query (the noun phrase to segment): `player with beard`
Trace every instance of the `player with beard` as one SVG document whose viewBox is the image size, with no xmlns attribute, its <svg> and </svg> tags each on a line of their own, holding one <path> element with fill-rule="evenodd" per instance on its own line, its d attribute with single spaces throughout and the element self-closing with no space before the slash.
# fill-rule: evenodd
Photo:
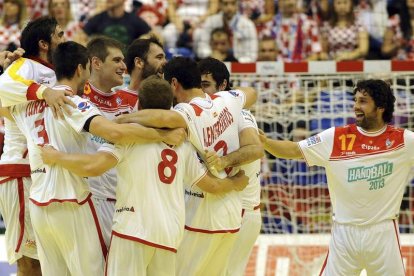
<svg viewBox="0 0 414 276">
<path fill-rule="evenodd" d="M 34 101 L 10 107 L 10 112 L 16 122 L 25 135 L 28 141 L 30 160 L 30 166 L 33 182 L 30 192 L 30 212 L 36 236 L 36 240 L 39 244 L 39 258 L 41 262 L 43 275 L 102 275 L 107 250 L 104 244 L 91 195 L 87 182 L 84 178 L 73 175 L 68 171 L 56 166 L 46 166 L 41 160 L 39 145 L 50 145 L 58 149 L 70 152 L 82 152 L 86 149 L 89 133 L 102 137 L 113 143 L 153 142 L 157 140 L 170 144 L 180 144 L 185 138 L 183 131 L 169 132 L 143 128 L 142 126 L 129 124 L 116 124 L 103 117 L 95 106 L 85 99 L 76 96 L 70 99 L 77 107 L 72 109 L 70 115 L 65 113 L 65 120 L 53 120 L 50 109 L 44 101 Z M 81 91 L 89 75 L 90 68 L 89 55 L 87 49 L 81 45 L 74 42 L 67 42 L 59 45 L 54 55 L 54 62 L 59 85 L 55 89 L 67 89 L 73 91 Z"/>
<path fill-rule="evenodd" d="M 0 162 L 0 210 L 6 225 L 6 241 L 8 259 L 10 264 L 17 261 L 18 275 L 40 275 L 40 268 L 38 260 L 36 243 L 32 227 L 29 211 L 27 207 L 29 192 L 31 185 L 29 161 L 27 157 L 27 144 L 24 136 L 13 121 L 5 119 L 5 135 L 4 150 Z M 26 50 L 24 57 L 14 61 L 0 77 L 0 98 L 3 106 L 8 106 L 45 96 L 47 102 L 54 112 L 59 103 L 54 100 L 56 95 L 64 96 L 65 92 L 48 89 L 52 94 L 46 92 L 45 87 L 55 85 L 56 79 L 52 64 L 51 56 L 58 44 L 64 42 L 62 29 L 53 18 L 42 17 L 28 23 L 22 33 L 21 44 Z M 65 98 L 60 104 L 70 100 Z"/>
<path fill-rule="evenodd" d="M 389 125 L 393 117 L 395 98 L 389 85 L 383 81 L 370 79 L 358 82 L 354 91 L 354 108 L 356 123 L 340 127 L 333 127 L 305 140 L 299 142 L 270 140 L 264 137 L 265 149 L 276 157 L 290 159 L 305 159 L 309 166 L 315 165 L 325 167 L 329 191 L 333 209 L 333 220 L 332 235 L 327 256 L 320 275 L 359 275 L 364 268 L 368 275 L 405 275 L 400 245 L 397 219 L 405 187 L 408 182 L 411 169 L 414 164 L 414 132 Z"/>
<path fill-rule="evenodd" d="M 138 96 L 139 92 L 138 89 L 142 81 L 152 75 L 157 75 L 163 78 L 163 69 L 166 62 L 165 54 L 161 43 L 155 36 L 151 36 L 145 39 L 143 38 L 137 39 L 128 47 L 126 55 L 125 61 L 130 77 L 130 83 L 128 87 L 118 90 L 117 93 L 122 100 L 128 102 L 128 106 L 135 106 L 133 111 L 137 111 L 138 103 Z"/>
</svg>

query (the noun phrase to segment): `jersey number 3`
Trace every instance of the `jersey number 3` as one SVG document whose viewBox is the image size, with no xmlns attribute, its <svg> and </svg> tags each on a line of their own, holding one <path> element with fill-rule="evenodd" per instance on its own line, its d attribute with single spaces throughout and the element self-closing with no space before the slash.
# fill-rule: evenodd
<svg viewBox="0 0 414 276">
<path fill-rule="evenodd" d="M 174 150 L 170 149 L 164 149 L 161 153 L 161 160 L 162 160 L 158 165 L 158 173 L 160 181 L 166 184 L 171 184 L 174 180 L 177 170 L 176 166 L 175 166 L 178 160 L 178 158 L 177 154 Z"/>
<path fill-rule="evenodd" d="M 39 130 L 38 131 L 37 134 L 39 138 L 43 138 L 43 142 L 42 145 L 49 144 L 49 141 L 48 134 L 47 134 L 44 122 L 44 118 L 40 119 L 35 121 L 35 128 Z"/>
</svg>

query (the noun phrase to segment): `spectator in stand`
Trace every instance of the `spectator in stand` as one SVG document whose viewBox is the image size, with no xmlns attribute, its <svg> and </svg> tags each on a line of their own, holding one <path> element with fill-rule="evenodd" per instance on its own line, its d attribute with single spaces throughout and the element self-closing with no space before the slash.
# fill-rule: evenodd
<svg viewBox="0 0 414 276">
<path fill-rule="evenodd" d="M 274 15 L 275 11 L 275 0 L 240 0 L 240 12 L 254 22 L 259 33 L 262 28 L 263 28 L 264 24 L 272 19 Z"/>
<path fill-rule="evenodd" d="M 298 6 L 298 0 L 279 0 L 278 3 L 279 12 L 274 17 L 272 21 L 267 23 L 261 35 L 273 37 L 276 41 L 280 53 L 284 61 L 289 62 L 298 62 L 306 60 L 317 60 L 321 51 L 321 46 L 319 32 L 317 23 L 304 14 L 299 11 Z"/>
<path fill-rule="evenodd" d="M 212 50 L 211 57 L 224 62 L 237 62 L 237 60 L 234 56 L 232 52 L 231 44 L 229 35 L 227 31 L 223 28 L 217 28 L 212 31 L 210 39 L 210 46 Z"/>
<path fill-rule="evenodd" d="M 126 45 L 128 45 L 135 39 L 151 31 L 151 29 L 146 22 L 134 14 L 126 12 L 124 5 L 125 0 L 107 0 L 107 10 L 98 14 L 90 19 L 83 28 L 83 30 L 88 36 L 95 35 L 104 35 L 117 40 Z"/>
<path fill-rule="evenodd" d="M 49 0 L 48 7 L 49 11 L 49 15 L 55 18 L 60 26 L 64 31 L 64 36 L 66 40 L 70 40 L 78 42 L 86 45 L 86 41 L 80 41 L 81 39 L 79 33 L 81 26 L 79 22 L 73 18 L 71 10 L 71 4 L 69 0 Z"/>
<path fill-rule="evenodd" d="M 23 0 L 5 0 L 4 5 L 3 12 L 2 16 L 0 20 L 0 51 L 5 50 L 13 51 L 20 46 L 20 42 L 21 30 L 26 19 L 26 6 Z"/>
<path fill-rule="evenodd" d="M 382 47 L 382 53 L 384 57 L 402 60 L 414 60 L 414 41 L 413 37 L 414 23 L 413 24 L 414 16 L 414 1 L 410 0 L 400 2 L 401 6 L 399 8 L 397 13 L 390 17 L 387 28 L 384 35 L 384 41 Z"/>
<path fill-rule="evenodd" d="M 38 18 L 42 16 L 47 16 L 48 14 L 47 1 L 41 0 L 26 0 L 25 3 L 26 6 L 27 4 L 27 13 L 29 17 L 30 20 L 33 20 Z"/>
<path fill-rule="evenodd" d="M 322 21 L 326 21 L 329 17 L 329 4 L 333 0 L 304 0 L 303 5 L 303 12 L 305 13 L 321 26 Z"/>
<path fill-rule="evenodd" d="M 263 37 L 259 42 L 258 61 L 274 61 L 278 60 L 278 49 L 276 43 L 276 42 L 273 38 L 269 37 Z"/>
<path fill-rule="evenodd" d="M 205 58 L 211 55 L 212 51 L 209 43 L 212 31 L 217 28 L 224 28 L 230 34 L 231 42 L 233 49 L 233 53 L 236 59 L 240 62 L 255 62 L 257 59 L 258 42 L 256 29 L 254 23 L 249 19 L 238 12 L 238 0 L 221 0 L 221 12 L 215 15 L 208 17 L 202 27 L 198 29 L 194 35 L 194 50 L 196 51 L 196 55 L 200 58 Z"/>
<path fill-rule="evenodd" d="M 337 61 L 350 60 L 355 60 L 363 58 L 367 55 L 369 46 L 369 35 L 365 28 L 355 20 L 353 0 L 334 0 L 330 5 L 331 16 L 329 21 L 325 21 L 321 29 L 322 45 L 323 51 L 321 57 L 323 59 L 332 59 Z"/>
<path fill-rule="evenodd" d="M 135 13 L 147 23 L 151 28 L 153 32 L 157 34 L 162 39 L 162 30 L 167 18 L 166 11 L 166 0 L 148 0 L 146 1 L 142 0 L 138 1 L 141 5 L 135 9 Z"/>
<path fill-rule="evenodd" d="M 365 27 L 369 34 L 369 51 L 366 59 L 382 59 L 381 51 L 381 47 L 383 40 L 384 33 L 386 29 L 388 17 L 387 8 L 387 0 L 358 0 L 359 4 L 355 7 L 355 16 L 361 25 Z M 404 0 L 400 1 L 404 3 Z"/>
<path fill-rule="evenodd" d="M 183 0 L 179 1 L 175 0 L 168 0 L 167 12 L 170 23 L 164 27 L 163 36 L 166 48 L 185 47 L 191 49 L 192 37 L 194 31 L 197 27 L 201 26 L 208 16 L 215 15 L 218 11 L 218 0 Z"/>
</svg>

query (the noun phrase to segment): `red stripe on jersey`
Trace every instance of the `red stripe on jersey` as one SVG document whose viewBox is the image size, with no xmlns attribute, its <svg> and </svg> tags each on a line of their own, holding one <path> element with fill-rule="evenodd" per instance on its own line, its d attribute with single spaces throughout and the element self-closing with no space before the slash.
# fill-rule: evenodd
<svg viewBox="0 0 414 276">
<path fill-rule="evenodd" d="M 203 111 L 203 109 L 196 105 L 192 103 L 189 104 L 193 107 L 193 108 L 196 114 L 196 116 L 200 116 L 200 115 Z"/>
<path fill-rule="evenodd" d="M 0 165 L 0 177 L 11 177 L 15 178 L 26 177 L 30 177 L 31 173 L 30 166 L 29 164 L 4 164 Z"/>
<path fill-rule="evenodd" d="M 396 150 L 404 146 L 404 129 L 388 126 L 383 133 L 376 136 L 368 136 L 359 132 L 356 125 L 354 124 L 342 127 L 336 127 L 334 136 L 333 147 L 330 159 L 347 159 L 369 155 L 373 155 Z"/>
<path fill-rule="evenodd" d="M 129 240 L 141 243 L 146 245 L 149 246 L 161 249 L 167 250 L 172 252 L 177 253 L 177 249 L 170 247 L 154 243 L 148 241 L 135 237 L 127 235 L 122 234 L 114 231 L 112 231 L 112 234 L 120 238 Z"/>
<path fill-rule="evenodd" d="M 194 228 L 190 227 L 186 225 L 185 228 L 186 230 L 194 232 L 204 233 L 208 234 L 225 233 L 237 233 L 240 229 L 240 228 L 228 230 L 227 229 L 221 230 L 210 230 Z"/>
<path fill-rule="evenodd" d="M 37 97 L 36 93 L 37 91 L 40 87 L 40 85 L 36 83 L 32 83 L 27 89 L 26 97 L 28 101 L 35 100 L 40 100 Z"/>
<path fill-rule="evenodd" d="M 213 94 L 211 95 L 209 95 L 212 100 L 213 100 L 220 97 L 220 96 Z"/>
</svg>

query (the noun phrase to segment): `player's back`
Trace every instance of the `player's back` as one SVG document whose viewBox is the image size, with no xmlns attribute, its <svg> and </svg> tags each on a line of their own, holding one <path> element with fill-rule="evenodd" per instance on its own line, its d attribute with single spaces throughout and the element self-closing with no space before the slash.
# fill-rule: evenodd
<svg viewBox="0 0 414 276">
<path fill-rule="evenodd" d="M 133 144 L 125 146 L 105 144 L 100 150 L 110 152 L 118 159 L 117 169 L 118 173 L 117 198 L 113 230 L 118 233 L 144 240 L 151 243 L 161 245 L 171 249 L 176 249 L 183 233 L 185 216 L 184 189 L 184 183 L 195 185 L 200 178 L 207 172 L 197 158 L 192 144 L 186 143 L 178 147 L 171 147 L 163 143 L 141 145 Z"/>
<path fill-rule="evenodd" d="M 51 110 L 47 105 L 45 101 L 34 101 L 14 106 L 11 110 L 13 116 L 17 124 L 27 139 L 28 146 L 32 180 L 33 182 L 30 193 L 30 198 L 34 201 L 43 204 L 47 204 L 53 201 L 75 201 L 80 202 L 86 199 L 89 194 L 89 189 L 86 182 L 83 178 L 78 176 L 59 166 L 48 166 L 43 164 L 40 153 L 39 145 L 50 145 L 60 151 L 71 153 L 81 152 L 85 152 L 86 148 L 86 140 L 89 133 L 83 131 L 84 124 L 89 117 L 99 114 L 97 110 L 92 108 L 91 104 L 88 101 L 76 96 L 70 99 L 77 105 L 77 109 L 72 109 L 72 115 L 65 115 L 65 120 L 54 118 Z"/>
<path fill-rule="evenodd" d="M 210 95 L 205 94 L 205 98 L 195 98 L 187 104 L 179 104 L 173 108 L 180 113 L 187 122 L 189 133 L 189 140 L 196 148 L 202 157 L 205 149 L 215 151 L 221 156 L 225 155 L 238 149 L 239 147 L 238 122 L 245 99 L 244 92 L 235 90 L 228 92 L 220 92 Z M 224 194 L 212 194 L 206 193 L 196 186 L 190 188 L 186 188 L 186 229 L 195 231 L 220 232 L 224 231 L 235 232 L 239 229 L 241 221 L 241 204 L 239 192 L 234 191 Z M 219 172 L 212 171 L 213 174 L 221 178 L 233 173 L 228 170 Z"/>
</svg>

